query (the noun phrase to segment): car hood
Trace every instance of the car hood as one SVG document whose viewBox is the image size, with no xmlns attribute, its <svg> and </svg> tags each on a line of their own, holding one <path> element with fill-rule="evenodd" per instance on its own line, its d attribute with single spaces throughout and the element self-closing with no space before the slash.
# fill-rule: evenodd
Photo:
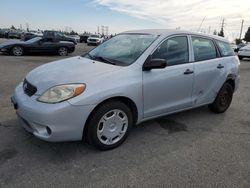
<svg viewBox="0 0 250 188">
<path fill-rule="evenodd" d="M 19 44 L 24 44 L 24 41 L 7 41 L 9 42 L 5 42 L 0 44 L 0 48 L 1 48 L 14 45 Z"/>
<path fill-rule="evenodd" d="M 86 83 L 86 84 L 90 81 L 94 79 L 98 79 L 98 75 L 99 76 L 117 71 L 122 68 L 122 67 L 91 60 L 83 57 L 78 56 L 57 61 L 40 66 L 36 68 L 27 74 L 26 79 L 29 82 L 33 85 L 37 87 L 37 95 L 40 95 L 48 89 L 56 85 L 66 84 L 71 83 Z"/>
</svg>

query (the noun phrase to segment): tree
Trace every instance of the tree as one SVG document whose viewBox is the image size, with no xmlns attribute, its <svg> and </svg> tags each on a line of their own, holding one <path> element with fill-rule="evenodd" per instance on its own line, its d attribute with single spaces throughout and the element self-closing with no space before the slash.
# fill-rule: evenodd
<svg viewBox="0 0 250 188">
<path fill-rule="evenodd" d="M 224 31 L 222 27 L 220 31 L 218 34 L 218 36 L 224 37 Z"/>
<path fill-rule="evenodd" d="M 245 34 L 245 38 L 243 39 L 247 42 L 250 42 L 250 27 L 248 27 L 248 29 L 246 33 Z"/>
<path fill-rule="evenodd" d="M 78 33 L 72 30 L 69 34 L 72 35 L 78 35 Z"/>
<path fill-rule="evenodd" d="M 235 39 L 236 46 L 237 45 L 242 43 L 242 39 Z"/>
<path fill-rule="evenodd" d="M 13 24 L 11 27 L 11 29 L 16 30 L 16 29 Z"/>
<path fill-rule="evenodd" d="M 217 35 L 217 31 L 215 30 L 214 29 L 213 35 Z"/>
</svg>

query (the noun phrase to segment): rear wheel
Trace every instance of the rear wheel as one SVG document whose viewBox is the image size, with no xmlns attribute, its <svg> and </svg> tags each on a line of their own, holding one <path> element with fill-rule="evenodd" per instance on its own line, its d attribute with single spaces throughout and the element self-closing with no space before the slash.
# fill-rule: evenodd
<svg viewBox="0 0 250 188">
<path fill-rule="evenodd" d="M 102 104 L 91 116 L 88 126 L 87 133 L 88 141 L 97 148 L 101 150 L 105 150 L 112 149 L 119 146 L 124 142 L 128 135 L 133 122 L 132 114 L 130 110 L 124 103 L 117 101 L 113 101 Z"/>
<path fill-rule="evenodd" d="M 212 104 L 209 105 L 209 109 L 213 112 L 218 113 L 222 113 L 226 111 L 229 107 L 231 103 L 233 95 L 233 88 L 230 83 L 225 83 L 222 87 L 217 95 L 217 96 L 215 100 Z"/>
<path fill-rule="evenodd" d="M 24 53 L 24 49 L 20 46 L 14 46 L 11 51 L 14 56 L 22 56 Z"/>
<path fill-rule="evenodd" d="M 65 47 L 60 47 L 58 50 L 58 54 L 61 56 L 67 56 L 68 54 L 68 49 Z"/>
</svg>

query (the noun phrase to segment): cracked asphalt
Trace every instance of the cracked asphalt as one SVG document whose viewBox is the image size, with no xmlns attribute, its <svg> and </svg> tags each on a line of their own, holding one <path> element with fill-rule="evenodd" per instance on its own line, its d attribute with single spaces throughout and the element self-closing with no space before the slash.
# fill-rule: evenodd
<svg viewBox="0 0 250 188">
<path fill-rule="evenodd" d="M 10 97 L 15 87 L 25 76 L 32 69 L 47 62 L 62 58 L 55 56 L 28 56 L 16 57 L 0 55 L 0 182 L 0 188 L 11 187 L 11 188 L 20 187 L 118 187 L 225 187 L 250 188 L 250 60 L 242 60 L 240 69 L 241 81 L 239 90 L 235 93 L 232 104 L 228 111 L 223 114 L 213 114 L 205 107 L 187 111 L 143 123 L 134 127 L 125 143 L 118 148 L 110 151 L 101 152 L 82 142 L 49 143 L 37 139 L 18 126 L 14 109 L 10 103 Z M 78 44 L 76 51 L 69 56 L 79 55 L 90 48 L 84 44 Z"/>
</svg>

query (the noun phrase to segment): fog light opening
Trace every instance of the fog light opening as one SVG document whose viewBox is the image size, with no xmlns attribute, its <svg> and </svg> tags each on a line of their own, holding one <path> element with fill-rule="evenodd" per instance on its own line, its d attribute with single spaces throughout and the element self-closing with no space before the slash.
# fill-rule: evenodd
<svg viewBox="0 0 250 188">
<path fill-rule="evenodd" d="M 48 126 L 46 126 L 46 130 L 48 135 L 51 135 L 52 131 L 51 130 Z"/>
</svg>

